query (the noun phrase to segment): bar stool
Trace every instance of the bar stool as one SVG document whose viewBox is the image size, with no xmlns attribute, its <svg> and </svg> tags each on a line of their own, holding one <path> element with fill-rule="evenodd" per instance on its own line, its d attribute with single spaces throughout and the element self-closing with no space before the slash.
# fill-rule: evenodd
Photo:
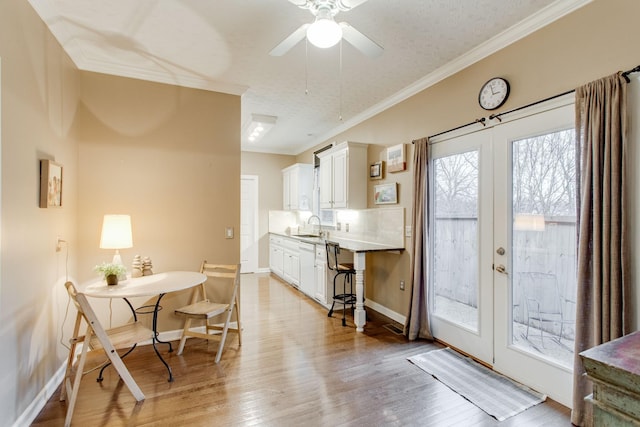
<svg viewBox="0 0 640 427">
<path fill-rule="evenodd" d="M 353 310 L 357 298 L 353 292 L 353 278 L 356 272 L 352 263 L 341 263 L 337 260 L 340 253 L 340 247 L 338 243 L 334 242 L 326 241 L 327 264 L 329 269 L 336 272 L 333 282 L 333 300 L 331 308 L 328 313 L 328 317 L 332 317 L 333 312 L 336 304 L 341 304 L 343 308 L 342 325 L 346 327 L 346 309 L 349 304 Z M 344 275 L 343 282 L 342 292 L 338 294 L 337 287 L 337 281 L 340 275 Z"/>
</svg>

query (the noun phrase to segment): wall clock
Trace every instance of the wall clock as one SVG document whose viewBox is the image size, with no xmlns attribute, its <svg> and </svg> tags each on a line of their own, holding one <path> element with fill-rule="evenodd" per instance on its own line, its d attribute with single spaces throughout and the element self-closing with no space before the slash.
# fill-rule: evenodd
<svg viewBox="0 0 640 427">
<path fill-rule="evenodd" d="M 486 110 L 494 110 L 505 104 L 510 92 L 510 85 L 506 79 L 498 77 L 494 77 L 489 80 L 481 87 L 478 98 L 478 101 L 481 107 Z"/>
</svg>

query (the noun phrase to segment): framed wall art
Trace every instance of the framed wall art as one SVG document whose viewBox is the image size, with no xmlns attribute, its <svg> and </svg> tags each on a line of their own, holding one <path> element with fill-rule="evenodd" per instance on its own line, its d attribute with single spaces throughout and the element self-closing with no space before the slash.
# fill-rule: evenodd
<svg viewBox="0 0 640 427">
<path fill-rule="evenodd" d="M 404 144 L 398 144 L 398 145 L 387 147 L 387 172 L 397 172 L 404 171 L 406 168 L 405 149 Z"/>
<path fill-rule="evenodd" d="M 51 160 L 40 160 L 40 207 L 43 208 L 62 207 L 63 176 L 63 166 Z"/>
<path fill-rule="evenodd" d="M 370 179 L 373 180 L 378 180 L 383 178 L 383 161 L 379 161 L 370 165 Z"/>
<path fill-rule="evenodd" d="M 374 204 L 395 204 L 398 202 L 397 197 L 397 183 L 393 182 L 395 183 L 391 183 L 376 185 L 374 187 Z"/>
</svg>

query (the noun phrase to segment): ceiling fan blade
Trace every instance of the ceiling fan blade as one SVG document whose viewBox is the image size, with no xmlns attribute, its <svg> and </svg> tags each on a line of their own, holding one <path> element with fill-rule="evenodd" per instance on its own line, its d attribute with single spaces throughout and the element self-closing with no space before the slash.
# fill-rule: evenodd
<svg viewBox="0 0 640 427">
<path fill-rule="evenodd" d="M 301 8 L 306 8 L 307 10 L 310 6 L 311 4 L 312 3 L 307 0 L 289 0 L 289 2 Z"/>
<path fill-rule="evenodd" d="M 269 55 L 274 56 L 281 56 L 288 52 L 292 48 L 306 37 L 306 31 L 310 24 L 307 23 L 302 25 L 281 42 L 269 52 Z"/>
<path fill-rule="evenodd" d="M 343 32 L 343 38 L 352 45 L 366 55 L 370 57 L 376 57 L 382 54 L 383 48 L 375 42 L 347 23 L 342 21 L 340 24 Z"/>
<path fill-rule="evenodd" d="M 364 3 L 369 0 L 337 0 L 336 3 L 340 10 L 344 11 L 348 11 Z"/>
</svg>

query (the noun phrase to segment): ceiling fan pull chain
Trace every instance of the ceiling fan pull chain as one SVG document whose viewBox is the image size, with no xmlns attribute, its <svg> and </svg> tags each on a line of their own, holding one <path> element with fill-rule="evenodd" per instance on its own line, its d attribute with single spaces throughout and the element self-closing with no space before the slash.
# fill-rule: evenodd
<svg viewBox="0 0 640 427">
<path fill-rule="evenodd" d="M 339 60 L 339 121 L 343 122 L 342 111 L 342 73 L 343 63 L 342 61 L 343 57 L 342 52 L 343 54 L 343 43 L 341 38 L 340 42 L 339 55 L 340 55 Z"/>
<path fill-rule="evenodd" d="M 308 41 L 305 37 L 305 95 L 308 95 L 309 91 L 308 90 Z"/>
</svg>

